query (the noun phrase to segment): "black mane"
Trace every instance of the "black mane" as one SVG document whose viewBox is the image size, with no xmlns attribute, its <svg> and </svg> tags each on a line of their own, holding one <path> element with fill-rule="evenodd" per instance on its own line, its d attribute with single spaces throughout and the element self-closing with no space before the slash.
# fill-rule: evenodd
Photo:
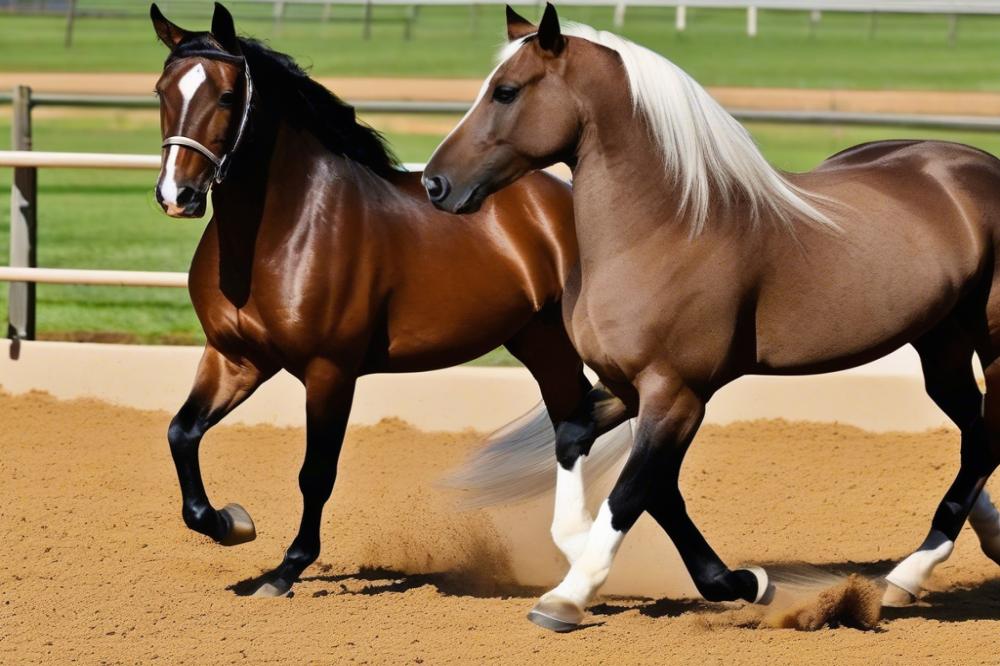
<svg viewBox="0 0 1000 666">
<path fill-rule="evenodd" d="M 381 134 L 372 128 L 357 120 L 354 108 L 314 80 L 288 55 L 273 50 L 257 40 L 240 37 L 239 42 L 259 98 L 272 105 L 281 116 L 293 126 L 309 131 L 329 150 L 364 165 L 382 177 L 399 170 L 399 163 Z M 194 56 L 231 58 L 208 33 L 194 33 L 178 45 L 171 54 L 168 60 Z"/>
</svg>

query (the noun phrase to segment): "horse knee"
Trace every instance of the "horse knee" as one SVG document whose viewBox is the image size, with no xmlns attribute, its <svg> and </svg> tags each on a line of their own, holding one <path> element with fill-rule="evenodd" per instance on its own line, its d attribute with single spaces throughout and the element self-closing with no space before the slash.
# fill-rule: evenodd
<svg viewBox="0 0 1000 666">
<path fill-rule="evenodd" d="M 197 446 L 204 433 L 205 426 L 200 419 L 190 414 L 187 404 L 172 420 L 168 428 L 167 437 L 173 455 L 188 453 Z"/>
</svg>

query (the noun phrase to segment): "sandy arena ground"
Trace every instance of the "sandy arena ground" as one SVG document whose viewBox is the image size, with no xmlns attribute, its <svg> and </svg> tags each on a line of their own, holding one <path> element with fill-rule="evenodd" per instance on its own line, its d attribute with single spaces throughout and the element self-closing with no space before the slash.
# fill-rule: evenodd
<svg viewBox="0 0 1000 666">
<path fill-rule="evenodd" d="M 177 486 L 164 437 L 169 415 L 118 408 L 94 401 L 61 402 L 42 394 L 14 397 L 0 393 L 0 662 L 7 663 L 482 663 L 798 663 L 996 663 L 1000 658 L 1000 569 L 984 557 L 968 529 L 931 583 L 935 590 L 917 607 L 886 612 L 874 631 L 827 627 L 813 633 L 772 627 L 783 622 L 771 611 L 685 599 L 605 598 L 593 607 L 588 627 L 567 635 L 549 634 L 524 620 L 535 592 L 504 581 L 509 571 L 504 532 L 490 513 L 454 513 L 451 498 L 434 488 L 432 482 L 476 444 L 476 435 L 424 434 L 396 421 L 351 430 L 324 528 L 325 552 L 288 599 L 239 598 L 230 588 L 277 563 L 298 522 L 300 502 L 296 476 L 304 445 L 300 429 L 220 427 L 207 436 L 202 452 L 204 477 L 215 502 L 239 501 L 255 516 L 259 539 L 235 548 L 222 548 L 185 529 L 180 517 Z M 954 431 L 874 435 L 847 426 L 769 422 L 705 428 L 688 459 L 682 481 L 690 509 L 719 553 L 729 562 L 759 561 L 778 573 L 806 561 L 828 572 L 878 575 L 921 539 L 940 495 L 956 469 L 958 442 Z M 534 520 L 539 558 L 556 558 L 544 530 L 547 510 L 538 507 Z M 664 546 L 663 562 L 677 558 Z"/>
</svg>

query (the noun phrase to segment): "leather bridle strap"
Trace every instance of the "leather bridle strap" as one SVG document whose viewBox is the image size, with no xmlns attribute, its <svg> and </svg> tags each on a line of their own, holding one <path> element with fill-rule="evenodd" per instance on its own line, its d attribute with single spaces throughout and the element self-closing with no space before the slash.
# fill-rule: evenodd
<svg viewBox="0 0 1000 666">
<path fill-rule="evenodd" d="M 224 155 L 218 156 L 203 144 L 191 138 L 181 135 L 176 135 L 166 138 L 160 146 L 164 148 L 175 145 L 190 148 L 205 156 L 215 167 L 214 181 L 219 184 L 224 180 L 231 162 L 231 157 L 237 150 L 244 138 L 249 119 L 251 105 L 254 90 L 249 68 L 245 58 L 243 57 L 245 86 L 244 104 L 236 135 L 231 148 Z"/>
<path fill-rule="evenodd" d="M 215 165 L 217 174 L 218 176 L 218 170 L 222 168 L 223 159 L 217 156 L 208 148 L 196 140 L 180 135 L 169 137 L 163 141 L 162 147 L 166 147 L 175 145 L 190 148 L 200 153 Z"/>
</svg>

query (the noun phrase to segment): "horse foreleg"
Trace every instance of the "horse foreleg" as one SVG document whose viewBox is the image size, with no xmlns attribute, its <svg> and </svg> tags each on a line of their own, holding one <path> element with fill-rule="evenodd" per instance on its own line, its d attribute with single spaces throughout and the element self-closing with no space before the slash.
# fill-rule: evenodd
<svg viewBox="0 0 1000 666">
<path fill-rule="evenodd" d="M 644 510 L 654 485 L 660 481 L 662 463 L 671 450 L 684 450 L 696 431 L 704 412 L 704 402 L 681 382 L 673 378 L 657 377 L 640 387 L 640 411 L 636 435 L 629 457 L 608 499 L 603 503 L 591 528 L 582 552 L 560 584 L 542 597 L 529 614 L 529 619 L 542 627 L 557 631 L 567 631 L 579 626 L 584 616 L 584 610 L 606 579 L 615 555 L 625 535 Z M 756 594 L 756 582 L 751 578 L 748 584 Z"/>
<path fill-rule="evenodd" d="M 299 475 L 299 484 L 303 499 L 303 511 L 298 532 L 279 566 L 264 577 L 254 596 L 274 597 L 287 594 L 302 572 L 318 558 L 320 551 L 320 529 L 323 509 L 332 492 L 336 477 L 338 460 L 346 430 L 356 380 L 353 375 L 347 376 L 340 368 L 325 360 L 312 362 L 306 372 L 307 414 L 306 454 Z"/>
<path fill-rule="evenodd" d="M 228 505 L 221 510 L 215 510 L 208 499 L 201 475 L 198 455 L 200 442 L 205 432 L 246 399 L 265 381 L 272 376 L 274 371 L 265 371 L 245 360 L 232 361 L 210 346 L 206 346 L 198 368 L 194 385 L 187 400 L 171 422 L 168 431 L 168 439 L 182 494 L 182 517 L 189 528 L 206 535 L 223 545 L 234 545 L 255 539 L 254 525 L 246 511 L 236 503 Z"/>
<path fill-rule="evenodd" d="M 583 467 L 597 438 L 629 419 L 629 415 L 624 404 L 599 383 L 588 392 L 583 402 L 569 419 L 558 424 L 556 431 L 556 443 L 557 473 L 553 519 L 551 527 L 551 534 L 555 543 L 571 565 L 578 559 L 583 552 L 593 521 L 587 508 Z"/>
</svg>

